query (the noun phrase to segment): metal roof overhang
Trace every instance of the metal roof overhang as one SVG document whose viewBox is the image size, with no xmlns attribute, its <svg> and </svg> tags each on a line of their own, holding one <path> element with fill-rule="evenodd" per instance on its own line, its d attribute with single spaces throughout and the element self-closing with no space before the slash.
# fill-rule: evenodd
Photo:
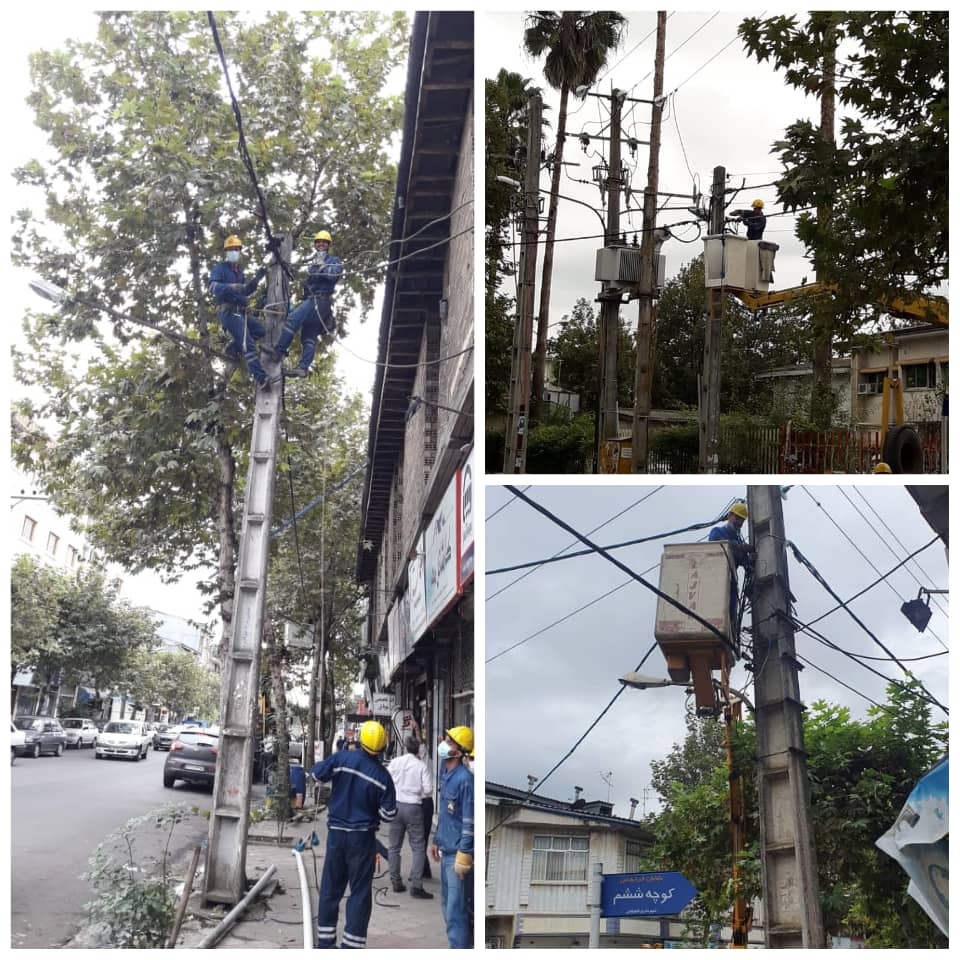
<svg viewBox="0 0 960 960">
<path fill-rule="evenodd" d="M 372 578 L 387 516 L 394 468 L 404 444 L 407 412 L 426 320 L 443 296 L 444 266 L 448 251 L 453 193 L 466 117 L 472 93 L 474 72 L 473 13 L 430 12 L 415 14 L 407 81 L 402 152 L 398 172 L 390 253 L 392 264 L 388 271 L 381 324 L 368 445 L 368 466 L 364 486 L 357 577 L 361 583 Z M 363 550 L 365 540 L 373 544 L 372 550 Z"/>
</svg>

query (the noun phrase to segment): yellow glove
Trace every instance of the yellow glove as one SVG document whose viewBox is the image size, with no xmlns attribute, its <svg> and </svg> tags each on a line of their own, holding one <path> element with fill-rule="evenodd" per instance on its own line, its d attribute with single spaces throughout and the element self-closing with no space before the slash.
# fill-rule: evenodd
<svg viewBox="0 0 960 960">
<path fill-rule="evenodd" d="M 465 878 L 472 869 L 473 863 L 473 856 L 469 854 L 457 851 L 454 866 L 454 871 L 460 880 Z"/>
</svg>

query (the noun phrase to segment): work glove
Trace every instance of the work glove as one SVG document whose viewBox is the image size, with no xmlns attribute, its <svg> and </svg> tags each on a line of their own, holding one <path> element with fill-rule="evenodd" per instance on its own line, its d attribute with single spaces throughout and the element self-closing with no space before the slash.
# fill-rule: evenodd
<svg viewBox="0 0 960 960">
<path fill-rule="evenodd" d="M 454 866 L 454 871 L 461 880 L 466 877 L 472 869 L 473 863 L 473 859 L 472 855 L 458 851 L 456 855 Z"/>
</svg>

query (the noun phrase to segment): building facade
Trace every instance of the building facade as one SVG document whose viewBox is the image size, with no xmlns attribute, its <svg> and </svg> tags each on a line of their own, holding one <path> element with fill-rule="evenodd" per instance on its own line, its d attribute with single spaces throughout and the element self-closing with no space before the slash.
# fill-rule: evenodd
<svg viewBox="0 0 960 960">
<path fill-rule="evenodd" d="M 473 17 L 471 13 L 416 13 L 413 27 L 396 198 L 373 399 L 356 578 L 369 589 L 363 672 L 366 708 L 391 729 L 394 751 L 407 731 L 418 728 L 431 747 L 447 727 L 473 723 L 474 672 L 473 589 L 474 236 Z"/>
</svg>

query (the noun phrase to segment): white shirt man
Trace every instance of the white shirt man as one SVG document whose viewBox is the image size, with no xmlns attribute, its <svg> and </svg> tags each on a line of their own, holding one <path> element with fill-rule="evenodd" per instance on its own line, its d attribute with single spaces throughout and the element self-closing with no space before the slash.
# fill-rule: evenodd
<svg viewBox="0 0 960 960">
<path fill-rule="evenodd" d="M 426 841 L 423 824 L 422 798 L 433 795 L 433 779 L 428 766 L 418 757 L 419 743 L 412 735 L 405 740 L 406 754 L 392 760 L 387 768 L 393 780 L 397 797 L 398 815 L 390 825 L 389 865 L 392 884 L 395 892 L 402 892 L 406 889 L 401 878 L 401 850 L 405 833 L 409 832 L 412 861 L 409 879 L 412 897 L 429 900 L 433 895 L 423 889 L 422 878 L 425 859 Z"/>
</svg>

